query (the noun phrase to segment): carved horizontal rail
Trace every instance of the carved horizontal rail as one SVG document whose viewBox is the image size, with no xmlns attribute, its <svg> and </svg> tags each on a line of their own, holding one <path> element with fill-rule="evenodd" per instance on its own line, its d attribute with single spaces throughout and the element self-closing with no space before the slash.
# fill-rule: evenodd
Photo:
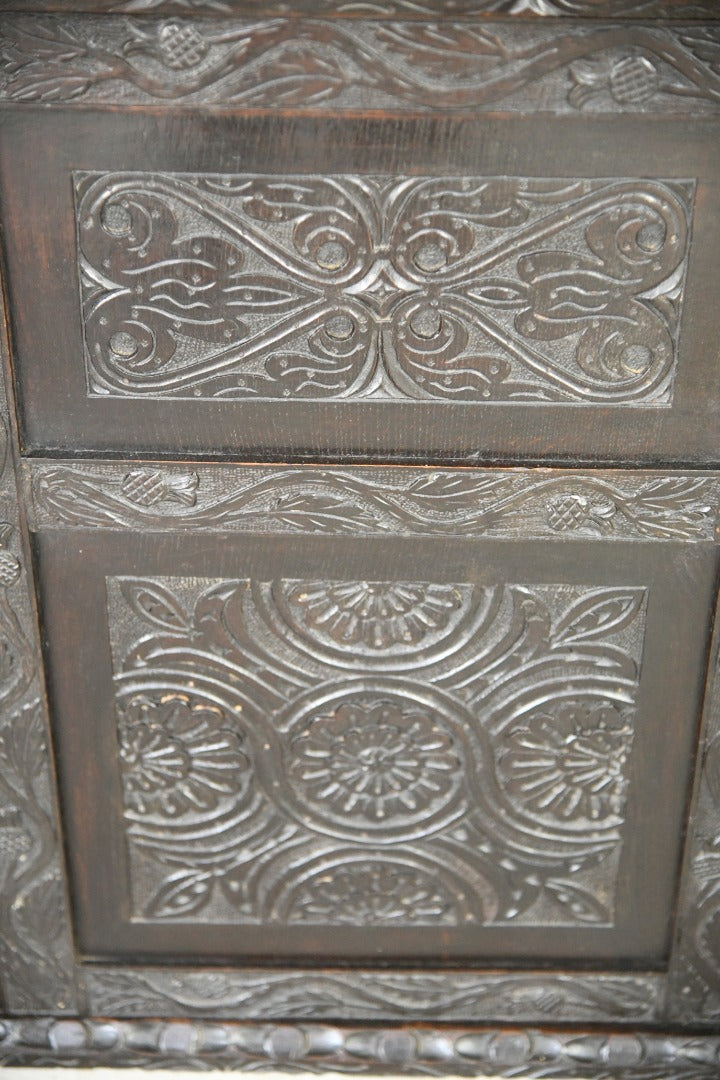
<svg viewBox="0 0 720 1080">
<path fill-rule="evenodd" d="M 619 24 L 567 21 L 560 25 L 547 20 L 397 21 L 362 19 L 277 18 L 183 22 L 125 17 L 8 15 L 0 20 L 0 101 L 19 103 L 118 105 L 162 103 L 166 107 L 189 104 L 238 109 L 305 109 L 315 112 L 363 112 L 389 109 L 402 112 L 485 111 L 501 107 L 511 112 L 580 115 L 583 111 L 602 114 L 715 115 L 720 103 L 720 23 Z M 118 7 L 128 13 L 139 8 L 129 0 Z"/>
<path fill-rule="evenodd" d="M 147 463 L 69 465 L 36 462 L 24 466 L 32 528 L 56 527 L 185 531 L 199 526 L 214 531 L 232 531 L 346 534 L 446 535 L 528 537 L 712 542 L 717 539 L 720 504 L 720 473 L 691 473 L 530 469 L 483 470 L 465 469 L 450 470 L 406 467 L 241 466 Z"/>
<path fill-rule="evenodd" d="M 182 1067 L 233 1069 L 267 1067 L 300 1068 L 306 1071 L 381 1072 L 398 1069 L 410 1073 L 530 1077 L 591 1076 L 595 1080 L 617 1078 L 649 1080 L 716 1080 L 720 1066 L 720 1037 L 650 1034 L 498 1029 L 340 1027 L 325 1025 L 222 1024 L 186 1021 L 56 1020 L 0 1020 L 0 1064 L 23 1065 Z"/>
</svg>

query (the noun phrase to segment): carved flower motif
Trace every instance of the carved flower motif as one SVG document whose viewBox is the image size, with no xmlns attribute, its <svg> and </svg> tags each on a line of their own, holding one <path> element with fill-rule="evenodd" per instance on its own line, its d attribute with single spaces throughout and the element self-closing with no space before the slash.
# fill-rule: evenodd
<svg viewBox="0 0 720 1080">
<path fill-rule="evenodd" d="M 434 878 L 413 868 L 388 862 L 373 862 L 369 860 L 330 868 L 315 875 L 294 893 L 289 914 L 289 920 L 331 925 L 350 924 L 355 926 L 454 923 L 458 921 L 452 899 Z"/>
<path fill-rule="evenodd" d="M 462 602 L 462 595 L 455 586 L 390 582 L 339 582 L 335 583 L 304 583 L 291 589 L 287 597 L 292 604 L 303 608 L 307 622 L 340 645 L 363 644 L 373 649 L 384 649 L 395 644 L 416 645 L 429 634 L 444 629 Z"/>
<path fill-rule="evenodd" d="M 188 812 L 213 810 L 223 796 L 239 793 L 245 786 L 250 762 L 241 749 L 239 736 L 229 729 L 223 710 L 203 704 L 195 704 L 185 695 L 168 695 L 156 700 L 141 695 L 132 699 L 119 723 L 120 754 L 126 805 L 138 813 L 174 816 Z"/>
<path fill-rule="evenodd" d="M 294 757 L 289 766 L 289 776 L 310 801 L 320 803 L 340 815 L 359 816 L 373 822 L 381 822 L 394 816 L 412 814 L 446 800 L 454 792 L 461 763 L 450 733 L 438 727 L 433 716 L 417 710 L 404 710 L 399 703 L 381 701 L 344 704 L 331 713 L 314 717 L 291 745 Z"/>
<path fill-rule="evenodd" d="M 609 499 L 598 499 L 592 500 L 584 496 L 573 493 L 560 495 L 546 503 L 547 520 L 550 527 L 555 531 L 573 531 L 588 526 L 604 529 L 608 528 L 617 511 L 616 504 Z"/>
<path fill-rule="evenodd" d="M 553 710 L 532 715 L 524 727 L 513 730 L 506 736 L 507 750 L 502 754 L 499 764 L 506 791 L 513 801 L 532 811 L 563 820 L 578 818 L 597 820 L 623 813 L 627 783 L 625 768 L 632 738 L 632 730 L 626 718 L 611 704 L 566 703 Z"/>
</svg>

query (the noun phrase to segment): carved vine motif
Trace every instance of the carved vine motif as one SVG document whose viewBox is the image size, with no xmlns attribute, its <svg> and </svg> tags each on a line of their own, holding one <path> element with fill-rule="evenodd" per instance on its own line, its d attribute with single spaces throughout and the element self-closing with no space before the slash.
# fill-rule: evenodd
<svg viewBox="0 0 720 1080">
<path fill-rule="evenodd" d="M 363 918 L 365 925 L 451 925 L 514 921 L 565 925 L 612 924 L 614 910 L 595 896 L 597 881 L 612 896 L 628 783 L 626 764 L 632 744 L 634 703 L 644 628 L 645 590 L 502 586 L 347 583 L 357 597 L 413 597 L 415 611 L 437 611 L 438 596 L 444 598 L 443 619 L 427 626 L 428 636 L 413 653 L 395 635 L 397 615 L 392 606 L 359 605 L 353 652 L 348 652 L 345 620 L 305 621 L 309 596 L 316 609 L 331 613 L 342 583 L 287 580 L 268 582 L 108 578 L 127 840 L 134 908 L 140 918 L 332 924 Z M 373 627 L 368 645 L 363 623 Z"/>
<path fill-rule="evenodd" d="M 513 178 L 247 177 L 122 174 L 75 175 L 86 353 L 90 392 L 115 395 L 277 398 L 383 398 L 664 403 L 671 399 L 693 185 L 635 180 L 611 181 L 524 180 Z"/>
<path fill-rule="evenodd" d="M 472 471 L 440 471 L 368 468 L 351 474 L 338 469 L 234 469 L 220 477 L 217 470 L 178 476 L 171 467 L 147 470 L 151 477 L 163 475 L 166 484 L 181 483 L 198 491 L 192 509 L 168 501 L 147 505 L 127 496 L 126 472 L 113 466 L 91 472 L 68 466 L 35 466 L 32 471 L 32 493 L 37 524 L 165 530 L 195 527 L 360 535 L 391 531 L 396 534 L 479 535 L 591 537 L 658 540 L 714 541 L 720 507 L 720 483 L 715 476 L 668 474 L 554 474 L 544 470 Z M 419 633 L 409 611 L 400 610 L 389 632 L 396 640 Z M 351 627 L 353 591 L 342 586 L 337 601 L 338 612 L 328 617 Z M 308 624 L 323 616 L 310 593 L 297 613 Z M 443 621 L 443 605 L 435 594 L 438 609 L 430 619 Z M 365 623 L 366 638 L 374 633 L 372 625 Z"/>
<path fill-rule="evenodd" d="M 488 1075 L 538 1078 L 572 1076 L 609 1080 L 715 1080 L 720 1062 L 720 1040 L 714 1036 L 685 1036 L 630 1032 L 626 1033 L 478 1028 L 337 1027 L 333 1025 L 221 1024 L 194 1022 L 147 1023 L 117 1020 L 55 1021 L 15 1020 L 0 1024 L 0 1061 L 9 1065 L 133 1065 L 151 1068 L 185 1067 L 234 1069 L 273 1065 L 283 1068 L 301 1068 L 306 1071 L 385 1072 L 390 1070 L 427 1075 Z"/>
<path fill-rule="evenodd" d="M 355 968 L 351 971 L 320 972 L 270 968 L 223 972 L 157 968 L 107 969 L 94 965 L 85 975 L 91 1010 L 98 1015 L 131 1016 L 188 1016 L 245 1019 L 302 1019 L 310 1009 L 317 1020 L 342 1019 L 352 1021 L 393 1019 L 472 1022 L 544 1020 L 554 1023 L 569 1021 L 609 1022 L 626 1019 L 638 1024 L 658 1019 L 662 978 L 656 975 L 556 974 L 539 973 L 439 972 Z"/>
<path fill-rule="evenodd" d="M 719 27 L 596 26 L 563 25 L 561 31 L 527 19 L 494 26 L 485 22 L 412 22 L 270 18 L 240 23 L 236 20 L 192 21 L 7 15 L 3 20 L 0 41 L 0 96 L 16 102 L 194 102 L 238 104 L 245 108 L 367 109 L 374 108 L 478 110 L 504 103 L 508 108 L 570 113 L 580 107 L 604 112 L 667 111 L 688 114 L 715 109 L 720 101 Z M 607 76 L 595 82 L 594 93 L 579 100 L 572 88 L 585 72 L 572 66 L 590 61 L 607 66 Z M 556 0 L 570 7 L 574 0 Z"/>
</svg>

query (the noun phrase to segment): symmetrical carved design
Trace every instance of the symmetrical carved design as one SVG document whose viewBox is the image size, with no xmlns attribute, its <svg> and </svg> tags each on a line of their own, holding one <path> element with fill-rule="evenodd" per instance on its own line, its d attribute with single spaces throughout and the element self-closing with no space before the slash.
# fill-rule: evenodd
<svg viewBox="0 0 720 1080">
<path fill-rule="evenodd" d="M 135 915 L 146 918 L 200 917 L 210 921 L 391 925 L 520 922 L 558 924 L 613 923 L 612 907 L 593 896 L 594 887 L 611 896 L 620 846 L 644 624 L 645 590 L 545 586 L 523 587 L 283 580 L 270 582 L 110 578 L 107 587 L 115 672 L 125 826 Z M 421 625 L 427 633 L 412 650 L 403 626 Z M 355 597 L 354 622 L 337 606 Z"/>
<path fill-rule="evenodd" d="M 678 182 L 531 180 L 514 178 L 294 177 L 120 173 L 74 175 L 89 390 L 114 395 L 277 398 L 440 398 L 452 401 L 542 401 L 666 403 L 671 399 L 693 187 Z M 628 93 L 634 74 L 628 66 L 624 73 Z"/>
<path fill-rule="evenodd" d="M 8 1013 L 60 1012 L 76 1008 L 70 928 L 59 838 L 57 833 L 47 720 L 40 687 L 34 623 L 28 587 L 18 556 L 18 508 L 14 474 L 8 452 L 6 402 L 0 376 L 0 513 L 7 519 L 0 523 L 0 1000 Z"/>
<path fill-rule="evenodd" d="M 172 464 L 146 470 L 153 477 L 163 477 L 162 487 L 193 487 L 192 507 L 168 499 L 147 505 L 127 496 L 127 467 L 96 464 L 90 469 L 76 466 L 36 464 L 28 466 L 29 497 L 36 527 L 122 528 L 161 531 L 195 528 L 299 533 L 429 535 L 506 536 L 703 541 L 716 540 L 720 502 L 719 475 L 642 472 L 554 472 L 550 470 L 440 470 L 370 467 L 352 471 L 322 467 L 249 467 L 197 466 L 195 473 L 180 474 Z M 411 617 L 412 600 L 392 599 L 402 606 L 389 633 L 396 640 L 419 633 L 417 620 Z M 338 612 L 329 619 L 349 628 L 353 609 L 353 591 L 335 596 Z M 322 609 L 310 594 L 295 615 L 308 626 L 322 619 Z M 442 607 L 442 592 L 434 594 L 435 614 L 422 616 L 441 623 L 453 614 Z M 365 640 L 375 632 L 367 618 L 358 634 Z M 381 598 L 366 598 L 372 608 Z"/>
<path fill-rule="evenodd" d="M 104 968 L 94 965 L 86 969 L 85 984 L 91 1011 L 98 1015 L 137 1016 L 188 1016 L 243 1019 L 303 1019 L 311 1012 L 316 1020 L 419 1020 L 467 1022 L 620 1022 L 644 1023 L 658 1020 L 663 981 L 659 975 L 636 974 L 630 975 L 467 972 L 397 970 L 358 968 L 320 972 L 269 968 L 238 971 L 203 971 L 173 968 L 133 969 Z"/>
<path fill-rule="evenodd" d="M 720 1017 L 720 662 L 716 643 L 713 672 L 709 681 L 705 738 L 702 750 L 700 779 L 692 822 L 692 831 L 689 858 L 686 868 L 679 924 L 679 941 L 673 955 L 670 974 L 670 1007 L 673 1015 L 689 1023 L 709 1022 L 716 1026 Z"/>
<path fill-rule="evenodd" d="M 565 113 L 581 108 L 610 113 L 647 111 L 692 115 L 717 108 L 720 98 L 720 27 L 711 24 L 676 27 L 634 25 L 586 26 L 569 23 L 558 29 L 537 20 L 489 23 L 484 19 L 456 22 L 285 19 L 177 21 L 118 18 L 7 15 L 3 20 L 0 41 L 0 98 L 17 102 L 95 102 L 103 104 L 159 101 L 166 105 L 197 102 L 256 108 L 331 110 L 383 108 L 422 110 L 473 110 L 504 107 Z M 592 80 L 594 93 L 577 94 L 573 89 Z M 550 9 L 574 0 L 534 1 Z"/>
<path fill-rule="evenodd" d="M 10 1065 L 135 1065 L 158 1069 L 183 1067 L 234 1069 L 273 1065 L 310 1071 L 383 1072 L 390 1070 L 427 1075 L 483 1075 L 525 1077 L 589 1077 L 602 1080 L 716 1080 L 720 1063 L 720 1039 L 716 1036 L 688 1036 L 627 1032 L 500 1029 L 342 1027 L 314 1024 L 225 1024 L 195 1021 L 151 1022 L 114 1020 L 54 1021 L 10 1020 L 0 1025 L 0 1062 Z"/>
</svg>

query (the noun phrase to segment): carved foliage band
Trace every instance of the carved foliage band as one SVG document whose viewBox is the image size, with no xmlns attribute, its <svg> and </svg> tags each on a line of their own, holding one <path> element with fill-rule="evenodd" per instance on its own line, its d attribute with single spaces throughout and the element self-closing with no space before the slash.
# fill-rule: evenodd
<svg viewBox="0 0 720 1080">
<path fill-rule="evenodd" d="M 161 101 L 165 106 L 195 102 L 254 108 L 336 111 L 376 109 L 477 111 L 502 105 L 509 110 L 571 114 L 581 109 L 607 113 L 650 113 L 689 115 L 715 111 L 720 101 L 720 29 L 717 25 L 574 25 L 570 19 L 559 28 L 530 20 L 411 21 L 362 19 L 262 18 L 247 21 L 13 16 L 6 16 L 0 29 L 0 98 L 17 102 L 91 102 L 103 104 Z M 582 0 L 529 0 L 550 15 L 576 10 Z M 400 17 L 406 7 L 437 20 L 437 4 L 396 0 Z M 374 15 L 377 4 L 354 5 L 356 15 Z M 648 5 L 635 4 L 637 14 L 653 14 Z M 686 6 L 688 19 L 704 10 Z M 128 15 L 142 0 L 127 0 Z M 455 3 L 453 15 L 462 13 L 462 3 Z M 481 13 L 474 3 L 470 15 Z"/>
<path fill-rule="evenodd" d="M 290 468 L 198 466 L 195 473 L 178 472 L 175 466 L 157 463 L 151 467 L 95 465 L 93 471 L 60 465 L 33 465 L 28 472 L 36 527 L 53 527 L 143 529 L 149 531 L 185 530 L 200 526 L 209 530 L 367 535 L 389 533 L 405 535 L 566 537 L 701 542 L 713 542 L 720 508 L 720 478 L 717 474 L 623 473 L 534 470 L 432 470 L 401 467 L 365 468 L 354 472 L 322 467 Z"/>
<path fill-rule="evenodd" d="M 118 578 L 108 580 L 126 830 L 135 916 L 227 922 L 383 926 L 457 926 L 511 921 L 534 925 L 612 925 L 614 886 L 626 798 L 646 600 L 644 589 L 444 585 L 396 582 L 282 580 L 269 583 Z"/>
<path fill-rule="evenodd" d="M 473 178 L 198 176 L 174 174 L 75 174 L 78 238 L 89 389 L 94 394 L 269 399 L 408 399 L 457 401 L 553 401 L 661 404 L 670 402 L 675 369 L 693 184 L 641 180 L 532 180 L 507 177 Z"/>
</svg>

